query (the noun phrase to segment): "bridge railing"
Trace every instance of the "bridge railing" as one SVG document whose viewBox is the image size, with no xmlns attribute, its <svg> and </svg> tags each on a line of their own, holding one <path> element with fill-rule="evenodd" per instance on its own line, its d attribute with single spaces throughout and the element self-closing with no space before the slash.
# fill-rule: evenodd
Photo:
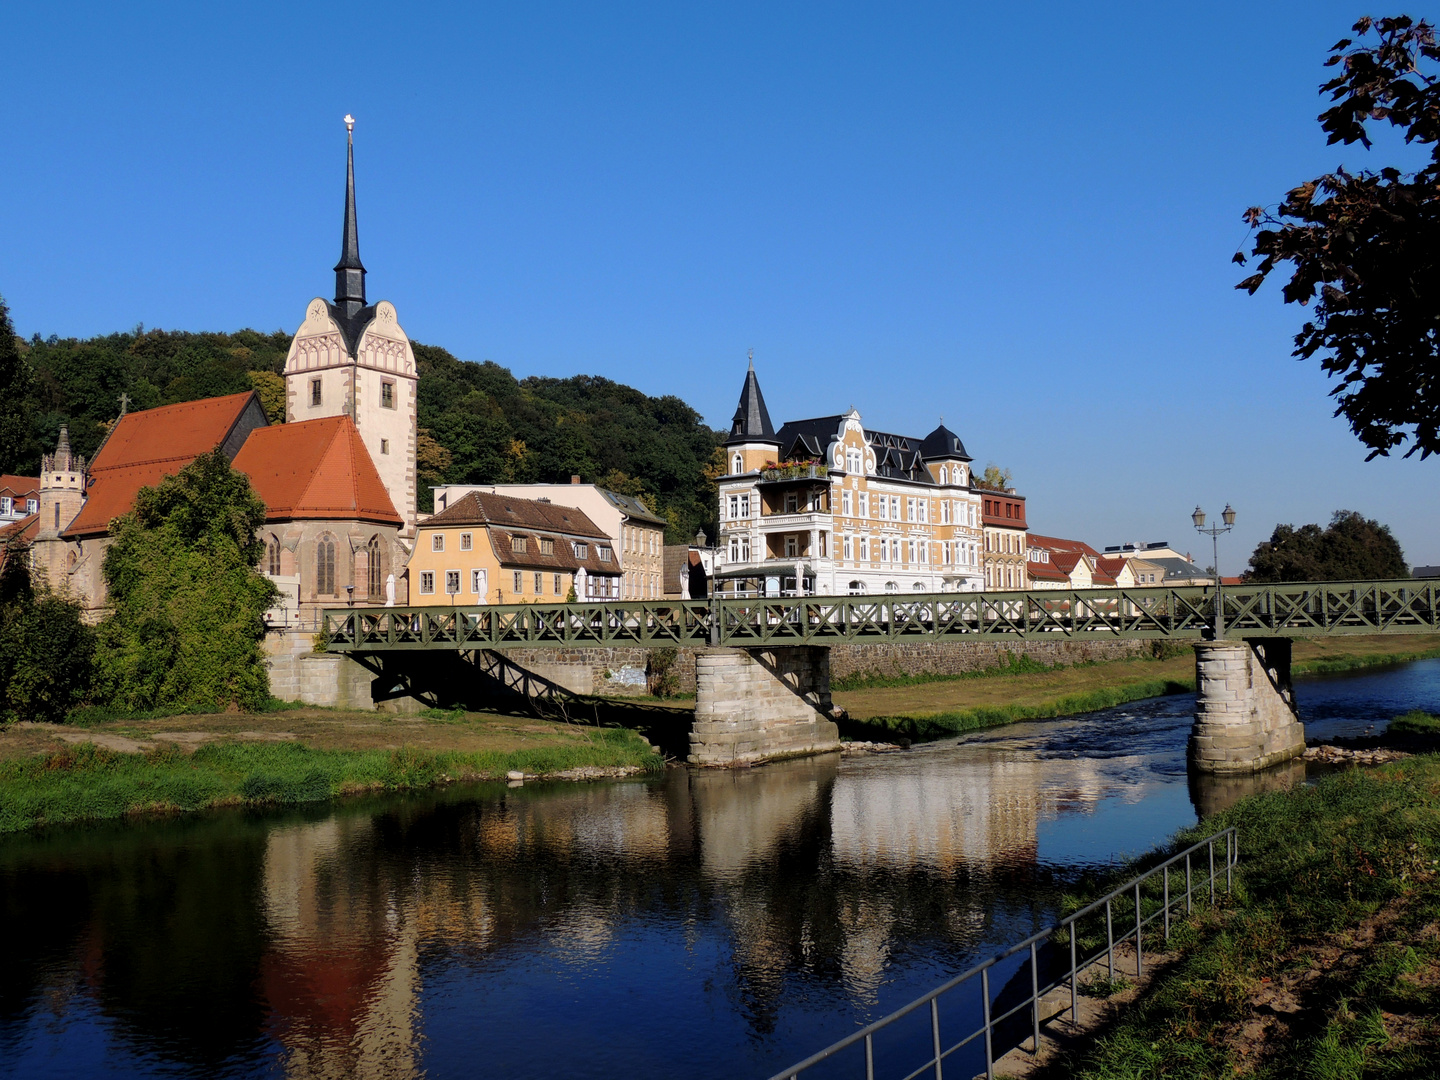
<svg viewBox="0 0 1440 1080">
<path fill-rule="evenodd" d="M 1146 934 L 1169 941 L 1173 915 L 1192 911 L 1196 902 L 1214 902 L 1221 883 L 1229 894 L 1238 862 L 1237 832 L 1232 827 L 1216 833 L 1179 852 L 1083 908 L 993 956 L 880 1019 L 774 1075 L 770 1080 L 794 1080 L 811 1068 L 854 1047 L 851 1074 L 875 1080 L 877 1044 L 888 1031 L 900 1043 L 906 1036 L 893 1030 L 898 1022 L 922 1009 L 928 1010 L 927 1058 L 911 1069 L 907 1061 L 895 1073 L 909 1080 L 927 1074 L 941 1080 L 947 1058 L 982 1038 L 985 1076 L 994 1078 L 994 1062 L 1007 1048 L 996 1046 L 996 1037 L 1007 1021 L 1028 1021 L 1029 1050 L 1038 1053 L 1044 1023 L 1067 1015 L 1075 1022 L 1082 977 L 1088 972 L 1114 986 L 1117 969 L 1117 946 L 1133 941 L 1133 969 L 1128 975 L 1143 977 Z M 948 1045 L 942 1036 L 941 999 L 966 986 L 978 989 L 979 1009 L 964 1009 L 972 1017 L 978 1011 L 982 1022 Z M 1007 1009 L 993 994 L 992 972 L 1016 956 L 1022 958 L 1009 983 L 1021 982 L 1026 993 Z M 1045 994 L 1068 989 L 1069 1004 L 1044 1017 Z M 959 1075 L 974 1075 L 974 1067 L 960 1070 Z M 1099 919 L 1103 915 L 1104 934 L 1099 933 Z M 1051 961 L 1042 965 L 1042 951 Z"/>
<path fill-rule="evenodd" d="M 1087 637 L 1200 639 L 1212 633 L 1216 592 L 1209 586 L 1107 589 L 654 601 L 628 601 L 464 607 L 326 608 L 323 629 L 332 651 L 587 645 L 667 646 L 717 644 L 744 647 L 820 644 L 849 640 L 944 639 L 975 637 Z M 1226 634 L 1231 637 L 1440 632 L 1440 583 L 1409 581 L 1226 586 L 1220 591 Z"/>
</svg>

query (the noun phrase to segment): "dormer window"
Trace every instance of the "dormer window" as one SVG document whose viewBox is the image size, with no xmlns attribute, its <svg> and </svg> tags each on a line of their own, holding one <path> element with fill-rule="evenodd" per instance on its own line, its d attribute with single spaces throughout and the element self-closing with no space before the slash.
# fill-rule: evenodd
<svg viewBox="0 0 1440 1080">
<path fill-rule="evenodd" d="M 612 555 L 612 549 L 607 546 L 597 546 L 597 553 L 600 561 L 607 563 L 611 561 Z"/>
<path fill-rule="evenodd" d="M 512 536 L 511 541 L 512 554 L 525 554 L 527 550 L 526 538 L 522 536 Z"/>
<path fill-rule="evenodd" d="M 588 559 L 588 544 L 582 543 L 572 543 L 572 547 L 574 555 L 577 559 Z"/>
<path fill-rule="evenodd" d="M 546 556 L 550 556 L 554 554 L 554 543 L 552 539 L 545 538 L 541 538 L 539 542 L 540 544 L 540 553 Z"/>
</svg>

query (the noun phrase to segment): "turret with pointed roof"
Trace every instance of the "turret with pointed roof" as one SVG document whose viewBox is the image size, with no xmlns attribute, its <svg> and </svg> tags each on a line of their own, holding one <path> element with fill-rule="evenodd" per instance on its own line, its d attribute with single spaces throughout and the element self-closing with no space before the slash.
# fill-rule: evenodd
<svg viewBox="0 0 1440 1080">
<path fill-rule="evenodd" d="M 779 444 L 759 386 L 752 358 L 732 424 L 731 432 L 726 442 L 726 446 L 759 443 Z"/>
<path fill-rule="evenodd" d="M 925 461 L 940 460 L 959 460 L 967 462 L 972 460 L 959 437 L 945 427 L 942 423 L 922 440 L 920 446 L 920 454 Z"/>
</svg>

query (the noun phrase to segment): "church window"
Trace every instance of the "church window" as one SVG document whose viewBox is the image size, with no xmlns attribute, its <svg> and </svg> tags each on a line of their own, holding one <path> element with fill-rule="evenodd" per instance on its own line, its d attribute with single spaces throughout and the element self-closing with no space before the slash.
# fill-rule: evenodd
<svg viewBox="0 0 1440 1080">
<path fill-rule="evenodd" d="M 444 534 L 440 532 L 432 533 L 431 542 L 431 548 L 432 552 L 443 552 L 445 549 L 445 538 Z"/>
<path fill-rule="evenodd" d="M 381 384 L 381 403 L 382 407 L 393 409 L 395 406 L 395 385 L 393 381 L 389 380 L 383 380 Z"/>
<path fill-rule="evenodd" d="M 316 563 L 316 590 L 318 594 L 336 595 L 336 575 L 335 568 L 336 556 L 334 539 L 327 539 L 320 540 L 317 546 Z"/>
<path fill-rule="evenodd" d="M 372 537 L 367 547 L 367 579 L 368 592 L 371 597 L 377 598 L 381 595 L 382 589 L 381 573 L 382 569 L 381 560 L 381 545 L 378 537 Z"/>
<path fill-rule="evenodd" d="M 460 592 L 461 584 L 461 576 L 460 571 L 456 570 L 446 571 L 445 580 L 446 595 L 455 595 Z"/>
<path fill-rule="evenodd" d="M 469 551 L 473 549 L 473 534 L 470 532 L 462 532 L 460 535 L 460 551 Z"/>
<path fill-rule="evenodd" d="M 511 541 L 511 546 L 512 554 L 525 554 L 527 550 L 527 545 L 526 538 L 521 536 L 512 536 Z"/>
<path fill-rule="evenodd" d="M 516 570 L 513 574 L 513 591 L 518 596 L 523 594 L 523 573 Z"/>
<path fill-rule="evenodd" d="M 267 553 L 268 573 L 273 576 L 280 574 L 280 546 L 277 538 L 273 535 L 267 540 Z"/>
<path fill-rule="evenodd" d="M 539 542 L 540 544 L 540 554 L 551 557 L 554 553 L 554 543 L 553 539 L 545 538 L 541 538 Z"/>
<path fill-rule="evenodd" d="M 310 380 L 310 403 L 312 407 L 322 405 L 322 380 L 318 378 Z"/>
<path fill-rule="evenodd" d="M 389 455 L 389 439 L 381 439 L 381 455 Z"/>
</svg>

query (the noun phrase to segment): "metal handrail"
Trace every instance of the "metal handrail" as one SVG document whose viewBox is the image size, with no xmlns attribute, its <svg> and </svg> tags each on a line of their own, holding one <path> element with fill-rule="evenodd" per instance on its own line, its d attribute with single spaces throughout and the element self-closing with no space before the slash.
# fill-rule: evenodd
<svg viewBox="0 0 1440 1080">
<path fill-rule="evenodd" d="M 1143 928 L 1163 916 L 1165 941 L 1170 938 L 1172 908 L 1183 901 L 1187 914 L 1193 909 L 1194 893 L 1208 881 L 1208 898 L 1213 904 L 1217 879 L 1222 873 L 1227 894 L 1232 888 L 1234 868 L 1238 865 L 1238 837 L 1234 826 L 1215 833 L 1175 854 L 1096 901 L 980 963 L 893 1012 L 774 1075 L 770 1080 L 792 1080 L 804 1071 L 863 1041 L 866 1080 L 875 1080 L 874 1035 L 927 1004 L 930 1008 L 932 1056 L 902 1080 L 912 1080 L 931 1068 L 936 1080 L 941 1080 L 943 1060 L 983 1035 L 987 1078 L 994 1079 L 994 1032 L 997 1025 L 1029 1008 L 1032 1018 L 1032 1053 L 1038 1053 L 1041 1035 L 1040 998 L 1069 982 L 1071 1021 L 1078 1017 L 1078 975 L 1105 956 L 1113 982 L 1115 946 L 1133 937 L 1136 943 L 1136 978 L 1143 974 Z M 981 981 L 982 1025 L 943 1051 L 940 1033 L 939 997 L 979 975 Z M 989 972 L 995 965 L 1028 948 L 1032 986 L 1029 996 L 1000 1016 L 992 1015 Z M 1070 959 L 1068 974 L 1040 985 L 1038 946 L 1062 932 L 1068 932 Z M 1081 960 L 1077 955 L 1077 922 L 1103 908 L 1106 916 L 1106 947 Z M 1117 938 L 1114 933 L 1113 906 L 1118 897 L 1134 896 L 1135 925 Z M 1162 878 L 1161 908 L 1144 916 L 1142 886 L 1158 876 Z M 1171 899 L 1170 869 L 1183 862 L 1185 869 L 1184 897 Z M 1192 874 L 1192 856 L 1204 847 L 1208 855 L 1208 878 L 1196 880 Z M 1224 866 L 1217 871 L 1214 845 L 1223 838 L 1225 842 Z"/>
</svg>

